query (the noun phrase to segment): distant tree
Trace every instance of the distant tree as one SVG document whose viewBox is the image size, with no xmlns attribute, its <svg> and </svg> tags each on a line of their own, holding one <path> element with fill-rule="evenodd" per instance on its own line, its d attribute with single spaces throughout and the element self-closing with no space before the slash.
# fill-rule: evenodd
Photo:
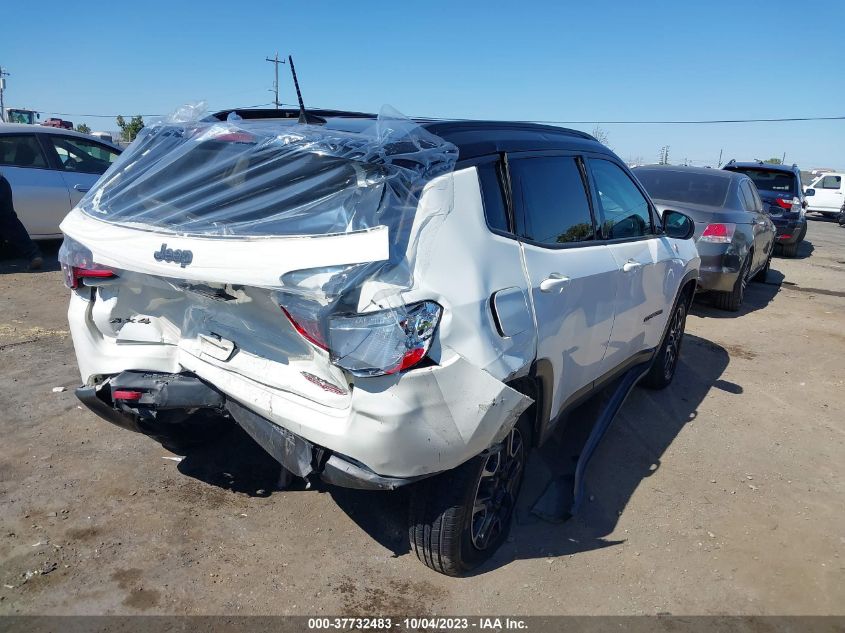
<svg viewBox="0 0 845 633">
<path fill-rule="evenodd" d="M 81 123 L 76 126 L 76 131 L 77 131 L 84 134 L 89 134 L 91 133 L 91 129 L 88 125 L 84 123 Z"/>
<path fill-rule="evenodd" d="M 607 145 L 609 138 L 608 133 L 602 128 L 597 124 L 592 131 L 592 136 L 599 142 L 604 145 Z"/>
<path fill-rule="evenodd" d="M 143 118 L 139 115 L 135 116 L 128 122 L 119 114 L 116 120 L 117 124 L 120 129 L 123 140 L 131 142 L 135 139 L 137 135 L 144 126 Z"/>
<path fill-rule="evenodd" d="M 763 162 L 770 164 L 774 164 L 777 165 L 782 164 L 782 160 L 781 159 L 776 157 L 772 157 L 772 158 L 767 159 Z"/>
</svg>

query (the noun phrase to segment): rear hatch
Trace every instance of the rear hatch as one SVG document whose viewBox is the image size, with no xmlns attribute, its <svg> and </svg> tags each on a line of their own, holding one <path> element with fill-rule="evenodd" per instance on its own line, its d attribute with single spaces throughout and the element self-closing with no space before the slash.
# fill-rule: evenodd
<svg viewBox="0 0 845 633">
<path fill-rule="evenodd" d="M 429 157 L 419 158 L 416 171 L 391 161 L 394 138 L 286 122 L 215 121 L 160 124 L 146 129 L 60 226 L 67 237 L 60 253 L 68 284 L 89 301 L 86 316 L 91 334 L 102 345 L 125 349 L 126 369 L 152 369 L 136 365 L 149 355 L 136 350 L 161 347 L 185 371 L 193 371 L 226 391 L 219 371 L 339 408 L 348 405 L 348 379 L 331 358 L 319 334 L 329 313 L 357 310 L 361 284 L 390 272 L 387 294 L 399 294 L 408 284 L 404 243 L 415 206 L 416 183 L 454 166 L 454 147 L 416 134 L 428 143 Z M 396 126 L 406 136 L 414 125 Z M 398 148 L 407 157 L 408 147 Z"/>
</svg>

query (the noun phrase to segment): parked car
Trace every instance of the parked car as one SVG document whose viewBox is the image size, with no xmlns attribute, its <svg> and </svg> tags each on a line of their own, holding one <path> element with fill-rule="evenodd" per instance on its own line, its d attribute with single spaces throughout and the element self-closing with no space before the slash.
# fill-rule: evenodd
<svg viewBox="0 0 845 633">
<path fill-rule="evenodd" d="M 838 216 L 840 208 L 845 204 L 845 184 L 843 184 L 843 177 L 845 173 L 825 173 L 816 178 L 804 191 L 807 202 L 807 210 L 820 213 L 827 217 L 834 218 Z"/>
<path fill-rule="evenodd" d="M 777 228 L 777 241 L 784 256 L 791 257 L 796 256 L 800 242 L 805 238 L 807 230 L 807 221 L 805 215 L 807 204 L 801 182 L 800 169 L 795 165 L 790 166 L 766 163 L 761 161 L 749 162 L 738 162 L 732 159 L 722 169 L 746 174 L 753 180 L 762 199 L 766 210 Z"/>
<path fill-rule="evenodd" d="M 33 239 L 54 239 L 63 237 L 58 227 L 64 217 L 117 158 L 121 149 L 80 133 L 59 128 L 14 124 L 0 124 L 0 169 L 12 187 L 15 209 L 21 221 Z"/>
<path fill-rule="evenodd" d="M 742 173 L 694 167 L 654 165 L 634 168 L 633 172 L 651 196 L 661 213 L 666 209 L 681 210 L 695 221 L 695 239 L 701 262 L 699 285 L 701 289 L 714 292 L 714 303 L 723 310 L 737 311 L 741 307 L 748 280 L 765 281 L 775 244 L 776 229 L 768 214 L 763 209 L 763 203 L 752 180 Z"/>
<path fill-rule="evenodd" d="M 333 111 L 309 111 L 300 125 L 296 110 L 241 110 L 198 121 L 148 125 L 110 173 L 61 224 L 66 237 L 59 256 L 71 291 L 69 321 L 83 384 L 75 393 L 93 412 L 122 427 L 154 436 L 168 445 L 215 431 L 214 420 L 236 422 L 284 466 L 285 473 L 353 488 L 390 489 L 412 484 L 409 542 L 421 561 L 439 572 L 456 576 L 486 560 L 506 538 L 530 446 L 543 443 L 579 402 L 623 376 L 625 393 L 641 378 L 648 387 L 663 388 L 673 381 L 687 312 L 699 275 L 691 218 L 666 210 L 661 220 L 647 194 L 618 157 L 586 133 L 541 125 L 468 121 L 421 121 Z"/>
</svg>

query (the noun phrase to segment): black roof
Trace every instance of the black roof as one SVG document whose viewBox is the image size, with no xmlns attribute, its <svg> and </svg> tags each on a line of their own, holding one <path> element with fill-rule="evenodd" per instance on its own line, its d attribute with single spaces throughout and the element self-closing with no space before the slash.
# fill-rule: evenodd
<svg viewBox="0 0 845 633">
<path fill-rule="evenodd" d="M 413 119 L 425 129 L 457 146 L 459 150 L 459 160 L 468 160 L 481 156 L 503 152 L 528 151 L 554 149 L 577 150 L 610 153 L 608 149 L 587 133 L 562 127 L 525 122 L 474 120 L 447 120 L 419 118 Z M 377 114 L 323 109 L 309 109 L 305 112 L 310 123 L 322 124 L 329 128 L 350 131 L 360 131 L 377 118 Z M 223 121 L 233 112 L 244 119 L 298 119 L 300 114 L 298 109 L 231 109 L 214 113 L 211 118 Z"/>
<path fill-rule="evenodd" d="M 796 164 L 788 165 L 772 163 L 767 163 L 759 160 L 755 161 L 739 162 L 733 159 L 723 166 L 723 169 L 727 170 L 738 169 L 761 169 L 769 171 L 778 171 L 792 173 L 800 171 Z"/>
</svg>

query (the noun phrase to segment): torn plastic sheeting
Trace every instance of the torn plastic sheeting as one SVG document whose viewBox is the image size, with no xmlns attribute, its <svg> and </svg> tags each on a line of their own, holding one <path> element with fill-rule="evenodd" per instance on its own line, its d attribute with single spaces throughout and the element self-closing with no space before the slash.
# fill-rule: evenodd
<svg viewBox="0 0 845 633">
<path fill-rule="evenodd" d="M 416 196 L 424 182 L 453 169 L 458 149 L 398 113 L 383 109 L 379 117 L 359 132 L 299 124 L 292 120 L 176 121 L 177 116 L 146 127 L 78 206 L 85 214 L 115 223 L 181 235 L 229 236 L 304 235 L 347 233 L 383 225 L 398 225 L 406 211 L 413 211 Z"/>
</svg>

